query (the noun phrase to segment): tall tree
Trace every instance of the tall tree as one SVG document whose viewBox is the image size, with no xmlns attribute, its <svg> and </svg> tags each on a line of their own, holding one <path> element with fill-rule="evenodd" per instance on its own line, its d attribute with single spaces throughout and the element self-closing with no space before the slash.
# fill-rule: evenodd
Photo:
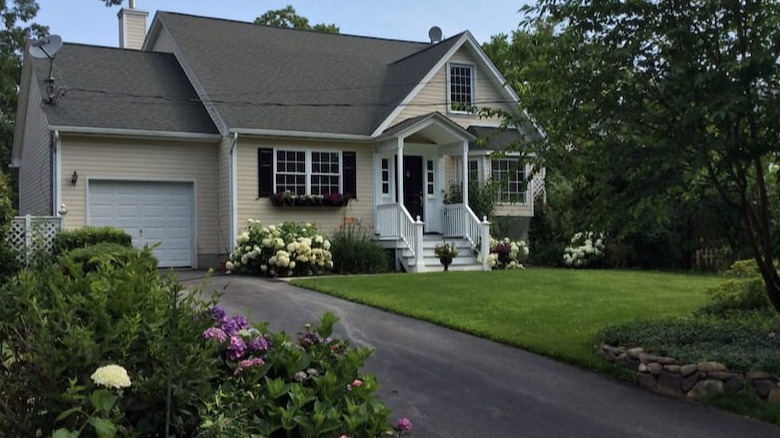
<svg viewBox="0 0 780 438">
<path fill-rule="evenodd" d="M 764 280 L 771 303 L 780 312 L 780 276 L 773 263 L 772 202 L 778 202 L 769 195 L 767 167 L 780 151 L 780 3 L 773 1 L 749 0 L 602 0 L 597 2 L 582 0 L 540 0 L 536 5 L 524 7 L 526 28 L 531 28 L 541 21 L 554 27 L 552 49 L 545 53 L 550 67 L 539 83 L 554 82 L 561 91 L 527 104 L 549 134 L 538 148 L 550 156 L 586 157 L 593 166 L 601 166 L 619 187 L 639 189 L 627 193 L 640 193 L 643 184 L 648 194 L 676 186 L 686 189 L 666 192 L 667 196 L 686 197 L 696 193 L 687 188 L 708 187 L 718 192 L 722 202 L 741 216 L 752 252 Z M 593 200 L 609 206 L 611 193 L 593 192 Z M 650 196 L 634 199 L 633 206 L 645 204 Z"/>
<path fill-rule="evenodd" d="M 260 24 L 279 27 L 283 27 L 306 30 L 312 30 L 333 33 L 340 33 L 339 27 L 334 24 L 326 24 L 322 23 L 313 25 L 309 25 L 309 20 L 305 17 L 298 15 L 291 4 L 282 9 L 268 11 L 256 18 L 255 23 Z"/>
</svg>

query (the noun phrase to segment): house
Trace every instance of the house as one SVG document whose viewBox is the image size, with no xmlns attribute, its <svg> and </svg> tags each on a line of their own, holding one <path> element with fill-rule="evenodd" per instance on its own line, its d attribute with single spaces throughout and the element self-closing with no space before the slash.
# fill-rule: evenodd
<svg viewBox="0 0 780 438">
<path fill-rule="evenodd" d="M 119 11 L 121 48 L 64 43 L 52 61 L 25 56 L 12 158 L 19 171 L 20 214 L 61 214 L 66 205 L 66 228 L 106 224 L 126 229 L 136 245 L 159 243 L 155 251 L 163 267 L 213 267 L 229 252 L 249 217 L 270 224 L 287 220 L 312 222 L 328 234 L 348 216 L 375 230 L 377 240 L 396 251 L 399 267 L 412 271 L 425 270 L 425 257 L 432 258 L 432 242 L 456 238 L 465 249 L 463 267 L 482 268 L 470 248 L 486 249 L 486 225 L 463 204 L 444 204 L 444 195 L 452 183 L 466 185 L 470 178 L 486 178 L 492 173 L 509 180 L 497 211 L 502 215 L 527 221 L 533 214 L 534 184 L 523 183 L 531 168 L 510 155 L 495 160 L 489 153 L 522 136 L 537 136 L 537 131 L 499 131 L 500 119 L 481 119 L 467 108 L 488 106 L 514 111 L 519 99 L 468 31 L 435 42 L 415 42 L 287 29 L 159 11 L 145 34 L 147 13 L 132 7 Z M 298 196 L 343 194 L 349 203 L 336 207 L 277 206 L 268 199 L 286 191 Z M 477 138 L 493 138 L 486 149 Z"/>
</svg>

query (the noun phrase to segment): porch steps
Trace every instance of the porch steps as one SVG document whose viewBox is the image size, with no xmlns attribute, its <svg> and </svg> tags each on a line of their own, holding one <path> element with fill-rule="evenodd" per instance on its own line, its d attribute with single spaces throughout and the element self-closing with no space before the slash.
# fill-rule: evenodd
<svg viewBox="0 0 780 438">
<path fill-rule="evenodd" d="M 458 256 L 453 259 L 452 263 L 448 269 L 452 271 L 473 271 L 482 269 L 482 264 L 477 261 L 477 253 L 472 249 L 469 241 L 462 238 L 443 238 L 442 235 L 434 234 L 425 234 L 423 240 L 423 259 L 421 265 L 415 269 L 414 264 L 414 258 L 411 252 L 407 249 L 402 249 L 397 252 L 401 263 L 407 272 L 431 272 L 442 271 L 444 269 L 434 251 L 435 246 L 444 242 L 454 244 L 459 252 Z"/>
</svg>

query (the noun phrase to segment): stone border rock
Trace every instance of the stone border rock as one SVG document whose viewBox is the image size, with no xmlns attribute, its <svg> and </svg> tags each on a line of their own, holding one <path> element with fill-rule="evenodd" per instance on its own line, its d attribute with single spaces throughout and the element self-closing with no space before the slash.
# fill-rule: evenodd
<svg viewBox="0 0 780 438">
<path fill-rule="evenodd" d="M 603 344 L 597 347 L 597 352 L 600 356 L 633 372 L 637 383 L 658 393 L 669 396 L 697 400 L 720 393 L 736 393 L 750 384 L 760 399 L 776 404 L 780 404 L 780 382 L 770 374 L 762 371 L 750 371 L 744 374 L 729 371 L 725 365 L 717 362 L 705 362 L 686 364 L 680 364 L 676 358 L 647 353 L 641 348 L 633 348 L 615 347 Z"/>
</svg>

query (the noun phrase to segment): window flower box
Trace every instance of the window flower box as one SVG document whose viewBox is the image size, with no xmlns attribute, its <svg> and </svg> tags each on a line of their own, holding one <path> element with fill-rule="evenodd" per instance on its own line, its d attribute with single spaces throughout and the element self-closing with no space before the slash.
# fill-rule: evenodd
<svg viewBox="0 0 780 438">
<path fill-rule="evenodd" d="M 347 205 L 350 198 L 344 196 L 340 193 L 333 193 L 325 195 L 299 195 L 288 192 L 280 192 L 270 196 L 272 205 L 282 207 L 342 207 Z"/>
</svg>

